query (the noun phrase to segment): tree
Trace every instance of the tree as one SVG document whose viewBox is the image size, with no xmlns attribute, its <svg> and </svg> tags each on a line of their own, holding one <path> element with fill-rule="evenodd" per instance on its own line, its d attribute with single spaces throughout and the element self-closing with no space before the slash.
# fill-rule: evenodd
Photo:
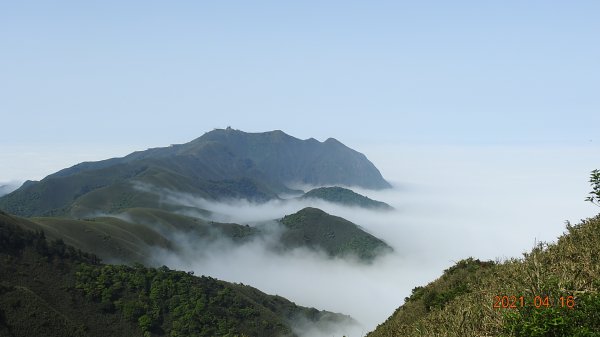
<svg viewBox="0 0 600 337">
<path fill-rule="evenodd" d="M 589 181 L 592 187 L 592 191 L 588 194 L 591 194 L 585 200 L 590 202 L 599 207 L 600 207 L 600 170 L 596 169 L 591 172 L 591 176 Z"/>
<path fill-rule="evenodd" d="M 154 323 L 151 317 L 145 314 L 141 316 L 140 316 L 138 320 L 139 327 L 140 327 L 143 332 L 149 331 L 153 327 Z"/>
</svg>

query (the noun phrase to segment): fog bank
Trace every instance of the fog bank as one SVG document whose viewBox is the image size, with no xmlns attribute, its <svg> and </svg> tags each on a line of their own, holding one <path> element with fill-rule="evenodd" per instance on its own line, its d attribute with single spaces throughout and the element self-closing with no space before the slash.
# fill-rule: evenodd
<svg viewBox="0 0 600 337">
<path fill-rule="evenodd" d="M 379 212 L 307 200 L 274 201 L 258 205 L 247 201 L 211 202 L 189 196 L 169 195 L 169 200 L 216 211 L 214 220 L 243 223 L 281 218 L 308 205 L 314 206 L 352 221 L 393 246 L 395 253 L 379 259 L 371 266 L 338 259 L 329 259 L 308 250 L 296 250 L 288 254 L 274 254 L 258 242 L 240 246 L 210 250 L 210 255 L 199 255 L 195 259 L 196 250 L 191 246 L 185 257 L 168 255 L 161 256 L 167 265 L 253 286 L 267 293 L 281 295 L 301 305 L 348 314 L 359 320 L 364 328 L 340 332 L 335 335 L 358 336 L 373 329 L 394 311 L 415 286 L 428 284 L 459 259 L 471 256 L 484 259 L 516 257 L 533 246 L 535 240 L 552 241 L 563 232 L 565 219 L 573 222 L 596 214 L 597 209 L 583 201 L 589 191 L 588 180 L 589 172 L 600 165 L 598 148 L 524 148 L 378 147 L 366 153 L 396 188 L 377 192 L 353 188 L 357 192 L 392 205 L 397 210 L 390 212 Z"/>
<path fill-rule="evenodd" d="M 8 182 L 0 182 L 0 197 L 4 195 L 8 194 L 19 188 L 22 184 L 22 182 L 18 181 L 10 181 Z"/>
</svg>

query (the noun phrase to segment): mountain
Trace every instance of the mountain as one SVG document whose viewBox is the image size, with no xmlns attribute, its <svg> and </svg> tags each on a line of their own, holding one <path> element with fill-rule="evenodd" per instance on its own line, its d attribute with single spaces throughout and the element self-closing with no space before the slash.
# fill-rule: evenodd
<svg viewBox="0 0 600 337">
<path fill-rule="evenodd" d="M 258 202 L 277 200 L 279 196 L 299 193 L 287 187 L 294 184 L 339 184 L 369 188 L 391 187 L 366 157 L 333 139 L 320 142 L 313 139 L 299 140 L 280 131 L 253 134 L 229 129 L 210 132 L 189 143 L 135 152 L 125 157 L 78 164 L 50 175 L 40 181 L 27 181 L 18 189 L 0 198 L 0 208 L 17 215 L 0 214 L 0 335 L 93 336 L 111 335 L 118 336 L 294 336 L 298 334 L 296 322 L 310 329 L 316 327 L 328 332 L 331 325 L 355 323 L 347 316 L 300 307 L 281 297 L 267 295 L 253 288 L 172 270 L 164 266 L 157 268 L 144 267 L 139 262 L 156 267 L 160 265 L 159 255 L 172 253 L 185 258 L 193 251 L 236 248 L 254 240 L 277 253 L 297 248 L 307 248 L 326 252 L 331 257 L 355 256 L 367 262 L 392 248 L 352 223 L 314 208 L 301 210 L 278 221 L 253 225 L 215 222 L 219 212 L 214 203 L 240 199 Z M 98 255 L 106 261 L 125 265 L 100 264 Z"/>
<path fill-rule="evenodd" d="M 381 254 L 392 251 L 391 247 L 381 240 L 364 231 L 360 227 L 353 223 L 340 217 L 331 215 L 319 209 L 308 207 L 293 214 L 285 216 L 280 222 L 285 228 L 280 240 L 282 246 L 286 249 L 291 249 L 299 247 L 308 247 L 326 252 L 330 256 L 341 256 L 352 255 L 356 256 L 362 260 L 371 261 Z"/>
<path fill-rule="evenodd" d="M 402 305 L 383 323 L 366 336 L 371 337 L 398 336 L 593 336 L 600 336 L 600 226 L 600 215 L 576 225 L 567 224 L 567 232 L 552 244 L 540 243 L 521 259 L 511 259 L 503 262 L 483 261 L 471 258 L 460 261 L 445 271 L 440 278 L 423 287 L 416 287 Z"/>
<path fill-rule="evenodd" d="M 322 187 L 313 189 L 306 193 L 301 197 L 304 199 L 319 199 L 348 206 L 353 206 L 373 209 L 390 210 L 394 208 L 383 202 L 374 200 L 348 189 L 340 187 Z"/>
<path fill-rule="evenodd" d="M 238 157 L 249 159 L 257 169 L 283 183 L 299 183 L 313 185 L 338 185 L 357 186 L 372 189 L 380 189 L 392 187 L 383 178 L 375 166 L 362 154 L 345 146 L 345 145 L 333 138 L 328 138 L 325 142 L 320 142 L 314 139 L 302 140 L 292 137 L 279 130 L 263 133 L 246 133 L 236 130 L 229 129 L 210 132 L 191 143 L 216 142 L 220 144 L 225 144 Z"/>
<path fill-rule="evenodd" d="M 314 139 L 301 140 L 288 135 L 281 131 L 258 133 L 247 133 L 229 128 L 213 130 L 188 143 L 136 152 L 121 158 L 116 158 L 95 162 L 84 162 L 50 175 L 38 182 L 28 181 L 15 191 L 0 198 L 0 208 L 19 216 L 69 216 L 82 217 L 94 212 L 114 213 L 126 208 L 140 207 L 169 209 L 173 207 L 158 196 L 166 191 L 175 191 L 192 194 L 210 200 L 235 199 L 241 198 L 260 202 L 278 198 L 279 194 L 293 192 L 286 185 L 297 183 L 315 185 L 342 185 L 378 189 L 390 187 L 377 169 L 364 155 L 349 148 L 333 138 L 320 142 Z"/>
<path fill-rule="evenodd" d="M 42 232 L 24 230 L 19 222 L 23 220 L 0 211 L 0 335 L 10 337 L 33 336 L 118 336 L 296 336 L 295 322 L 300 321 L 324 328 L 336 324 L 356 324 L 349 316 L 298 306 L 282 297 L 267 295 L 254 288 L 240 284 L 234 284 L 203 276 L 198 277 L 186 272 L 171 270 L 167 267 L 147 268 L 140 265 L 130 266 L 101 264 L 96 256 L 78 250 L 60 241 L 49 241 Z"/>
<path fill-rule="evenodd" d="M 221 223 L 174 213 L 159 209 L 133 208 L 111 216 L 77 219 L 54 217 L 35 217 L 26 219 L 13 216 L 21 228 L 34 231 L 43 231 L 49 239 L 63 241 L 67 244 L 92 253 L 111 263 L 125 263 L 130 265 L 137 263 L 153 266 L 160 266 L 162 260 L 157 260 L 157 249 L 178 254 L 186 252 L 186 246 L 181 243 L 183 237 L 199 251 L 203 249 L 212 249 L 211 243 L 221 239 L 233 246 L 239 246 L 251 241 L 273 235 L 273 221 L 253 226 L 230 223 Z M 276 246 L 267 246 L 266 249 L 274 249 L 280 252 L 302 247 L 317 250 L 324 250 L 332 257 L 357 256 L 366 263 L 391 249 L 380 240 L 365 232 L 354 224 L 341 218 L 330 215 L 320 210 L 307 208 L 284 218 L 281 235 L 273 238 Z M 309 223 L 291 221 L 298 217 L 311 220 Z"/>
</svg>

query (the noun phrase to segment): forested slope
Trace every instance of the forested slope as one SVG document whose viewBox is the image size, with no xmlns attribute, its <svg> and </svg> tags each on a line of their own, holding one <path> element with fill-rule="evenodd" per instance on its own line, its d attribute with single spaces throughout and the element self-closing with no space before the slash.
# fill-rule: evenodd
<svg viewBox="0 0 600 337">
<path fill-rule="evenodd" d="M 300 319 L 319 325 L 333 323 L 354 324 L 353 320 L 348 316 L 301 307 L 281 297 L 268 295 L 248 286 L 233 284 L 208 277 L 196 277 L 190 273 L 162 268 L 147 268 L 141 265 L 127 266 L 102 264 L 97 257 L 67 245 L 62 240 L 48 241 L 42 231 L 35 232 L 22 229 L 17 222 L 21 220 L 0 211 L 0 313 L 0 333 L 4 336 L 239 336 L 295 336 L 294 321 Z"/>
</svg>

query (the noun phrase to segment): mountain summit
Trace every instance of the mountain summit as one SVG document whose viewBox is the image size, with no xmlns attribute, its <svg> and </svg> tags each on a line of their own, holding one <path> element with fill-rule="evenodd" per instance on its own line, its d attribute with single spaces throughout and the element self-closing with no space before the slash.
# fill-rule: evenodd
<svg viewBox="0 0 600 337">
<path fill-rule="evenodd" d="M 321 143 L 313 138 L 302 140 L 291 136 L 279 130 L 261 133 L 248 133 L 229 128 L 214 130 L 185 145 L 187 151 L 203 147 L 208 143 L 217 143 L 223 145 L 234 155 L 267 175 L 283 183 L 299 183 L 313 185 L 341 185 L 356 186 L 372 189 L 380 189 L 392 187 L 385 181 L 375 166 L 363 154 L 349 148 L 332 137 Z"/>
<path fill-rule="evenodd" d="M 150 193 L 138 186 L 151 186 L 156 189 L 165 189 L 193 194 L 211 200 L 239 198 L 260 201 L 279 198 L 279 194 L 293 192 L 286 186 L 296 183 L 314 185 L 337 185 L 356 186 L 372 189 L 381 189 L 391 187 L 373 164 L 362 154 L 331 138 L 321 143 L 314 139 L 300 140 L 279 130 L 261 133 L 249 133 L 228 128 L 214 130 L 188 143 L 135 152 L 123 157 L 94 162 L 84 162 L 55 173 L 38 182 L 30 182 L 0 199 L 0 208 L 17 215 L 26 216 L 57 215 L 80 215 L 95 211 L 112 213 L 124 208 L 137 207 L 164 208 L 164 202 L 154 193 Z"/>
</svg>

